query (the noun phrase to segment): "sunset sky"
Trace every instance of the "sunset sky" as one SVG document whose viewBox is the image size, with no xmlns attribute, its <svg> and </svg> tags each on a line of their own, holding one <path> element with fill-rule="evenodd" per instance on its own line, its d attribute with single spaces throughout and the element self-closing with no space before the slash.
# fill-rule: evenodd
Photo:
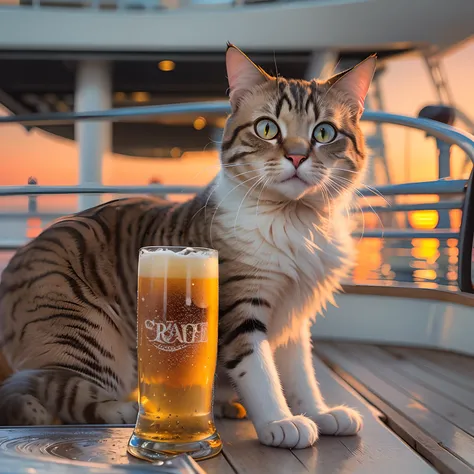
<svg viewBox="0 0 474 474">
<path fill-rule="evenodd" d="M 36 176 L 40 184 L 78 184 L 78 167 L 77 148 L 75 143 L 36 131 L 26 132 L 22 127 L 14 125 L 0 125 L 0 185 L 15 185 L 26 184 L 28 176 Z M 160 178 L 164 184 L 183 184 L 204 185 L 215 175 L 218 169 L 217 153 L 200 153 L 186 156 L 180 160 L 163 160 L 137 159 L 114 155 L 105 155 L 103 166 L 103 184 L 147 184 L 152 177 Z M 436 101 L 435 94 L 422 61 L 414 56 L 390 62 L 383 78 L 383 97 L 387 111 L 407 115 L 416 115 L 423 106 Z M 434 140 L 426 140 L 422 132 L 406 132 L 402 127 L 386 127 L 386 136 L 389 153 L 389 167 L 394 181 L 435 179 L 437 174 Z M 474 41 L 470 41 L 447 56 L 444 62 L 448 78 L 456 102 L 470 117 L 474 118 Z M 454 159 L 454 170 L 459 170 L 462 157 L 461 153 L 456 153 Z M 69 207 L 70 199 L 61 202 Z"/>
</svg>

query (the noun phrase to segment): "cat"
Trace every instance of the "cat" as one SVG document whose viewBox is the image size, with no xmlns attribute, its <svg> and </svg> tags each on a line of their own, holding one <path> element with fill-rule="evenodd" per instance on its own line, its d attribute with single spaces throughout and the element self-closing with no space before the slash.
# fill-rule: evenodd
<svg viewBox="0 0 474 474">
<path fill-rule="evenodd" d="M 154 245 L 181 245 L 217 248 L 219 252 L 220 291 L 219 364 L 233 383 L 262 444 L 301 449 L 315 444 L 319 434 L 353 435 L 363 427 L 360 413 L 346 406 L 329 407 L 321 396 L 312 363 L 310 324 L 340 288 L 340 281 L 353 264 L 354 251 L 346 209 L 366 167 L 365 141 L 358 122 L 375 69 L 375 56 L 325 81 L 294 80 L 270 76 L 232 44 L 225 53 L 231 111 L 224 130 L 220 170 L 213 182 L 187 203 L 177 204 L 156 198 L 128 198 L 112 201 L 62 219 L 48 228 L 14 255 L 4 272 L 0 286 L 0 328 L 2 351 L 14 373 L 0 387 L 0 423 L 4 425 L 46 425 L 58 419 L 63 423 L 135 423 L 138 404 L 125 398 L 137 385 L 136 330 L 137 255 L 140 247 Z"/>
</svg>

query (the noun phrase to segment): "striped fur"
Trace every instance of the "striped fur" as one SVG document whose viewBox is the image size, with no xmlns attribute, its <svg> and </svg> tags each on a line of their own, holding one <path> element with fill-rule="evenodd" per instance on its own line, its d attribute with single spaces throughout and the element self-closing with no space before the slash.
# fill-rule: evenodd
<svg viewBox="0 0 474 474">
<path fill-rule="evenodd" d="M 364 140 L 358 123 L 363 101 L 371 76 L 367 63 L 326 82 L 287 80 L 268 76 L 232 45 L 226 53 L 232 110 L 223 136 L 221 173 L 201 194 L 180 206 L 150 197 L 116 200 L 58 221 L 17 253 L 4 271 L 0 288 L 0 330 L 2 350 L 14 373 L 0 388 L 0 424 L 48 424 L 59 418 L 64 423 L 134 423 L 137 413 L 136 403 L 125 400 L 136 385 L 136 302 L 138 249 L 150 245 L 185 245 L 217 248 L 220 260 L 220 367 L 232 380 L 262 443 L 282 447 L 306 447 L 315 442 L 319 434 L 354 434 L 361 426 L 360 414 L 346 407 L 328 408 L 319 391 L 312 366 L 309 327 L 311 321 L 332 299 L 341 279 L 351 266 L 353 251 L 345 210 L 365 166 Z M 273 140 L 264 140 L 257 135 L 256 123 L 262 116 L 277 122 L 280 132 Z M 325 145 L 314 140 L 313 128 L 326 121 L 337 129 L 336 139 Z M 304 162 L 296 169 L 288 157 L 305 154 Z"/>
</svg>

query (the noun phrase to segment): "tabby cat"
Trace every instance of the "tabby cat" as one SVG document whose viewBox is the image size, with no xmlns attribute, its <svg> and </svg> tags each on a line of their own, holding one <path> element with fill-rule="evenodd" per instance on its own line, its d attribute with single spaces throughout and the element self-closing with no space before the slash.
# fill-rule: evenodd
<svg viewBox="0 0 474 474">
<path fill-rule="evenodd" d="M 356 411 L 344 406 L 330 407 L 323 401 L 312 365 L 310 334 L 310 323 L 331 299 L 351 265 L 353 250 L 346 209 L 366 165 L 364 139 L 358 123 L 375 67 L 375 56 L 325 81 L 289 80 L 268 75 L 237 48 L 229 44 L 226 57 L 232 111 L 225 128 L 221 155 L 222 167 L 214 181 L 194 199 L 180 205 L 153 198 L 119 199 L 61 219 L 16 253 L 3 274 L 0 290 L 0 329 L 2 350 L 14 373 L 0 387 L 0 424 L 34 425 L 50 423 L 57 419 L 64 423 L 135 423 L 138 403 L 126 399 L 137 383 L 136 326 L 137 259 L 139 247 L 154 245 L 185 245 L 217 248 L 220 258 L 220 366 L 229 376 L 263 444 L 298 449 L 313 445 L 319 434 L 352 435 L 360 430 L 363 421 Z"/>
</svg>

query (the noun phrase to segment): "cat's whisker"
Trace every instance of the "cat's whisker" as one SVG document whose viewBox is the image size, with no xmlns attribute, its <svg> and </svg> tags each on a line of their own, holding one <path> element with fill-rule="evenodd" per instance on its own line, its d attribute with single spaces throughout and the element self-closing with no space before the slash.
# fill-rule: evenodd
<svg viewBox="0 0 474 474">
<path fill-rule="evenodd" d="M 270 176 L 265 182 L 263 185 L 262 189 L 257 200 L 256 211 L 256 216 L 258 216 L 259 202 L 260 197 L 263 191 L 267 185 L 271 183 L 272 179 Z M 266 240 L 262 239 L 261 240 L 260 244 L 256 250 L 255 249 L 254 255 L 259 255 L 261 247 L 264 245 L 265 241 Z"/>
<path fill-rule="evenodd" d="M 206 222 L 207 220 L 207 216 L 206 212 L 209 201 L 213 193 L 217 190 L 218 186 L 218 184 L 216 184 L 213 188 L 206 200 L 206 201 L 203 207 L 200 208 L 192 217 L 190 221 L 190 225 L 191 224 L 196 216 L 204 209 L 204 218 Z"/>
<path fill-rule="evenodd" d="M 376 196 L 380 197 L 389 208 L 391 205 L 391 203 L 387 200 L 383 194 L 374 188 L 368 185 L 362 184 L 362 186 Z"/>
<path fill-rule="evenodd" d="M 360 185 L 379 197 L 383 199 L 386 204 L 390 206 L 390 204 L 386 199 L 378 190 L 371 186 L 364 183 L 360 183 Z M 342 168 L 332 167 L 331 170 L 341 171 L 349 173 L 357 174 L 360 172 L 344 169 Z M 338 178 L 342 178 L 344 179 L 345 178 L 341 176 L 337 176 Z"/>
<path fill-rule="evenodd" d="M 219 185 L 215 185 L 212 191 L 209 195 L 204 206 L 199 209 L 193 216 L 191 219 L 191 223 L 196 216 L 196 215 L 204 209 L 205 211 L 205 220 L 207 220 L 207 216 L 206 211 L 210 198 L 215 191 Z M 234 176 L 234 177 L 238 177 L 242 175 L 247 174 L 251 172 L 255 172 L 264 171 L 264 167 L 260 169 L 256 169 L 250 170 L 247 171 Z"/>
<path fill-rule="evenodd" d="M 353 190 L 357 196 L 364 199 L 367 205 L 372 211 L 376 216 L 378 220 L 383 232 L 384 226 L 382 221 L 379 215 L 375 211 L 374 209 L 368 200 L 366 196 L 365 196 L 357 189 Z M 345 178 L 338 176 L 337 177 L 333 176 L 333 178 L 342 179 L 344 180 Z M 361 206 L 357 203 L 357 204 L 359 208 L 362 213 L 363 214 Z"/>
<path fill-rule="evenodd" d="M 218 148 L 220 148 L 221 142 L 213 141 L 211 138 L 210 140 L 203 148 L 204 153 L 206 150 L 207 152 L 207 148 L 212 145 L 218 145 Z"/>
<path fill-rule="evenodd" d="M 382 229 L 382 238 L 383 236 L 383 232 L 384 226 L 382 221 L 379 215 L 375 211 L 369 202 L 367 202 L 367 198 L 361 193 L 357 190 L 355 190 L 356 195 L 364 199 L 366 202 L 368 206 L 372 211 L 372 212 L 377 218 Z M 354 201 L 354 205 L 356 205 L 362 215 L 363 221 L 363 228 L 361 237 L 359 241 L 363 238 L 365 230 L 365 214 L 362 208 L 358 202 L 359 201 Z"/>
<path fill-rule="evenodd" d="M 365 188 L 369 191 L 374 195 L 381 198 L 387 206 L 391 206 L 391 205 L 387 200 L 383 194 L 381 194 L 381 192 L 374 188 L 368 185 L 361 183 L 361 186 Z"/>
<path fill-rule="evenodd" d="M 232 178 L 236 178 L 243 175 L 247 174 L 251 172 L 258 172 L 265 171 L 265 168 L 260 168 L 258 169 L 254 169 L 246 171 L 236 175 L 232 175 Z"/>
<path fill-rule="evenodd" d="M 218 161 L 215 163 L 202 166 L 200 167 L 204 169 L 201 169 L 193 175 L 193 179 L 194 179 L 210 168 L 216 168 L 216 170 L 222 169 L 225 168 L 225 169 L 230 168 L 241 166 L 259 164 L 263 164 L 260 162 L 247 162 L 239 163 L 227 164 L 223 164 Z"/>
<path fill-rule="evenodd" d="M 362 183 L 359 185 L 371 192 L 373 195 L 381 198 L 387 206 L 391 206 L 391 204 L 390 204 L 382 193 L 373 187 L 369 185 Z"/>
<path fill-rule="evenodd" d="M 196 215 L 202 210 L 204 209 L 205 211 L 205 219 L 207 222 L 207 214 L 206 212 L 209 201 L 211 196 L 216 190 L 218 186 L 219 185 L 216 185 L 208 197 L 204 206 L 199 209 L 195 214 L 192 219 L 193 220 Z M 233 177 L 238 177 L 251 172 L 255 172 L 264 171 L 264 168 L 259 168 L 261 169 L 257 169 L 249 170 L 245 172 L 236 175 Z"/>
<path fill-rule="evenodd" d="M 323 197 L 323 202 L 327 203 L 328 213 L 329 219 L 331 219 L 332 214 L 330 194 L 325 182 L 323 180 L 321 183 L 321 189 Z"/>
<path fill-rule="evenodd" d="M 359 202 L 355 202 L 355 204 L 359 209 L 362 215 L 362 229 L 361 236 L 359 239 L 358 243 L 362 240 L 365 232 L 365 215 L 361 207 L 358 203 Z M 344 188 L 341 189 L 341 185 L 331 180 L 330 183 L 332 186 L 336 191 L 337 192 L 339 186 L 339 190 L 341 193 L 341 190 L 344 191 Z M 350 211 L 347 205 L 344 206 L 346 213 L 347 217 L 350 221 L 351 218 Z"/>
<path fill-rule="evenodd" d="M 206 171 L 210 168 L 214 168 L 217 170 L 219 170 L 222 165 L 221 164 L 217 159 L 216 163 L 214 163 L 206 165 L 199 167 L 202 168 L 193 175 L 193 179 L 194 179 L 200 175 L 205 171 Z"/>
<path fill-rule="evenodd" d="M 326 184 L 326 188 L 329 194 L 332 201 L 337 201 L 337 199 L 344 191 L 345 190 L 336 187 L 334 182 L 329 179 L 324 183 Z M 344 207 L 346 211 L 347 218 L 350 219 L 350 215 L 347 210 L 347 206 L 344 206 Z M 335 196 L 329 191 L 333 190 L 335 194 Z"/>
<path fill-rule="evenodd" d="M 267 185 L 271 182 L 272 178 L 267 178 L 263 185 L 261 190 L 257 199 L 256 210 L 256 218 L 258 215 L 259 203 L 262 193 Z"/>
<path fill-rule="evenodd" d="M 257 161 L 253 162 L 244 162 L 227 164 L 223 164 L 219 165 L 223 168 L 226 168 L 242 166 L 249 165 L 258 164 L 262 164 L 261 162 Z"/>
<path fill-rule="evenodd" d="M 212 236 L 212 228 L 215 217 L 220 206 L 225 200 L 234 190 L 248 182 L 254 179 L 260 178 L 257 176 L 248 179 L 240 183 L 231 189 L 218 204 L 215 209 L 210 224 L 209 233 L 211 246 L 213 245 Z"/>
<path fill-rule="evenodd" d="M 243 172 L 234 176 L 234 177 L 238 177 L 251 172 L 256 172 L 265 171 L 264 167 L 259 169 L 254 169 Z M 209 196 L 204 207 L 199 210 L 198 212 L 204 208 L 205 209 L 207 209 L 207 207 L 209 200 L 210 196 Z M 216 185 L 211 194 L 216 190 L 218 186 L 217 187 Z M 205 212 L 205 218 L 207 221 L 207 216 Z"/>
<path fill-rule="evenodd" d="M 238 208 L 235 220 L 234 219 L 234 224 L 233 228 L 234 232 L 234 236 L 236 233 L 236 228 L 239 214 L 243 204 L 246 198 L 252 190 L 262 182 L 265 180 L 265 176 L 262 176 L 259 180 L 250 187 L 244 196 Z"/>
</svg>

